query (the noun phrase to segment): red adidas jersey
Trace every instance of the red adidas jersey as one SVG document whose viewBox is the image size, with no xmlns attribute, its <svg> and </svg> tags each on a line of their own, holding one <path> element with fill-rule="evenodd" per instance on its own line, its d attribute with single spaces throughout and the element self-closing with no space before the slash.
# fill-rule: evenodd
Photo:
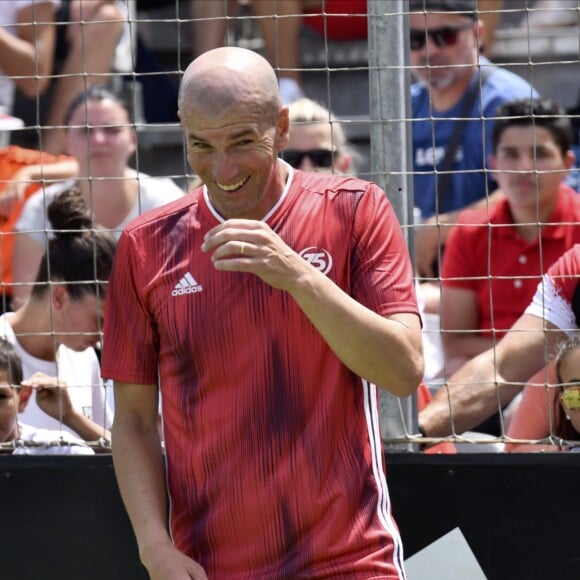
<svg viewBox="0 0 580 580">
<path fill-rule="evenodd" d="M 107 295 L 102 376 L 129 383 L 154 384 L 160 375 L 171 509 L 171 531 L 176 546 L 203 566 L 211 578 L 403 578 L 401 541 L 391 513 L 385 478 L 375 386 L 358 378 L 343 365 L 288 293 L 272 288 L 253 274 L 216 271 L 201 247 L 204 235 L 221 220 L 200 188 L 182 199 L 147 213 L 128 226 L 121 237 Z M 353 297 L 380 315 L 417 311 L 411 266 L 400 226 L 383 192 L 375 185 L 356 179 L 295 172 L 282 198 L 264 220 L 291 247 Z"/>
<path fill-rule="evenodd" d="M 550 322 L 563 331 L 570 335 L 580 327 L 580 291 L 578 287 L 580 276 L 580 244 L 576 244 L 569 250 L 562 255 L 560 259 L 549 268 L 547 273 L 539 284 L 531 305 L 526 309 L 526 313 L 542 318 Z"/>
</svg>

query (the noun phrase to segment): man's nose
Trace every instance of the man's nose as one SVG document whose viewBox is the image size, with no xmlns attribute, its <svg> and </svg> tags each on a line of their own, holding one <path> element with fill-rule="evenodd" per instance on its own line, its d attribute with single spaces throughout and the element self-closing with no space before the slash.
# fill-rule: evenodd
<svg viewBox="0 0 580 580">
<path fill-rule="evenodd" d="M 212 170 L 213 176 L 217 182 L 226 183 L 231 179 L 236 177 L 237 173 L 237 165 L 232 156 L 227 153 L 216 152 L 214 157 Z"/>
</svg>

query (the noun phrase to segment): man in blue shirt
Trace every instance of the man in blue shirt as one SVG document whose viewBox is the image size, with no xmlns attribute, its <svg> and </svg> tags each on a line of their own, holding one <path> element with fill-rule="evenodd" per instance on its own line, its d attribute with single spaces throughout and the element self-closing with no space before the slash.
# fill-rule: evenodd
<svg viewBox="0 0 580 580">
<path fill-rule="evenodd" d="M 422 225 L 416 229 L 416 267 L 419 276 L 429 278 L 436 275 L 435 267 L 439 256 L 439 251 L 456 219 L 458 211 L 468 206 L 485 205 L 496 186 L 488 172 L 487 159 L 491 151 L 491 135 L 494 113 L 499 105 L 512 99 L 537 97 L 537 93 L 525 80 L 507 70 L 494 66 L 480 54 L 484 33 L 484 24 L 478 17 L 476 0 L 410 0 L 410 59 L 414 74 L 420 81 L 412 87 L 414 199 L 416 207 L 420 209 Z M 458 119 L 470 119 L 458 127 L 458 141 L 449 164 L 442 165 Z"/>
</svg>

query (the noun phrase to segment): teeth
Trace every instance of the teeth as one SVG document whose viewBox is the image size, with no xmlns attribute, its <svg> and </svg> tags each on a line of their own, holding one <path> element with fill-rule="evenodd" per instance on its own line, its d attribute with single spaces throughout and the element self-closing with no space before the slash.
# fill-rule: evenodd
<svg viewBox="0 0 580 580">
<path fill-rule="evenodd" d="M 230 185 L 221 184 L 217 181 L 216 183 L 220 188 L 226 191 L 233 191 L 239 188 L 244 185 L 248 178 L 245 178 L 238 182 Z"/>
</svg>

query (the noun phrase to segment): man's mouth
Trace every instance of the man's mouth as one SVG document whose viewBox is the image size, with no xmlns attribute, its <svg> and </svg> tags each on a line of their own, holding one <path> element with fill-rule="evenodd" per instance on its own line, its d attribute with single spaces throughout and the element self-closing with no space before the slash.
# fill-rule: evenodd
<svg viewBox="0 0 580 580">
<path fill-rule="evenodd" d="M 250 178 L 250 176 L 247 176 L 247 177 L 237 182 L 230 184 L 222 184 L 216 181 L 216 185 L 221 189 L 228 192 L 232 192 L 237 190 L 244 186 Z"/>
</svg>

